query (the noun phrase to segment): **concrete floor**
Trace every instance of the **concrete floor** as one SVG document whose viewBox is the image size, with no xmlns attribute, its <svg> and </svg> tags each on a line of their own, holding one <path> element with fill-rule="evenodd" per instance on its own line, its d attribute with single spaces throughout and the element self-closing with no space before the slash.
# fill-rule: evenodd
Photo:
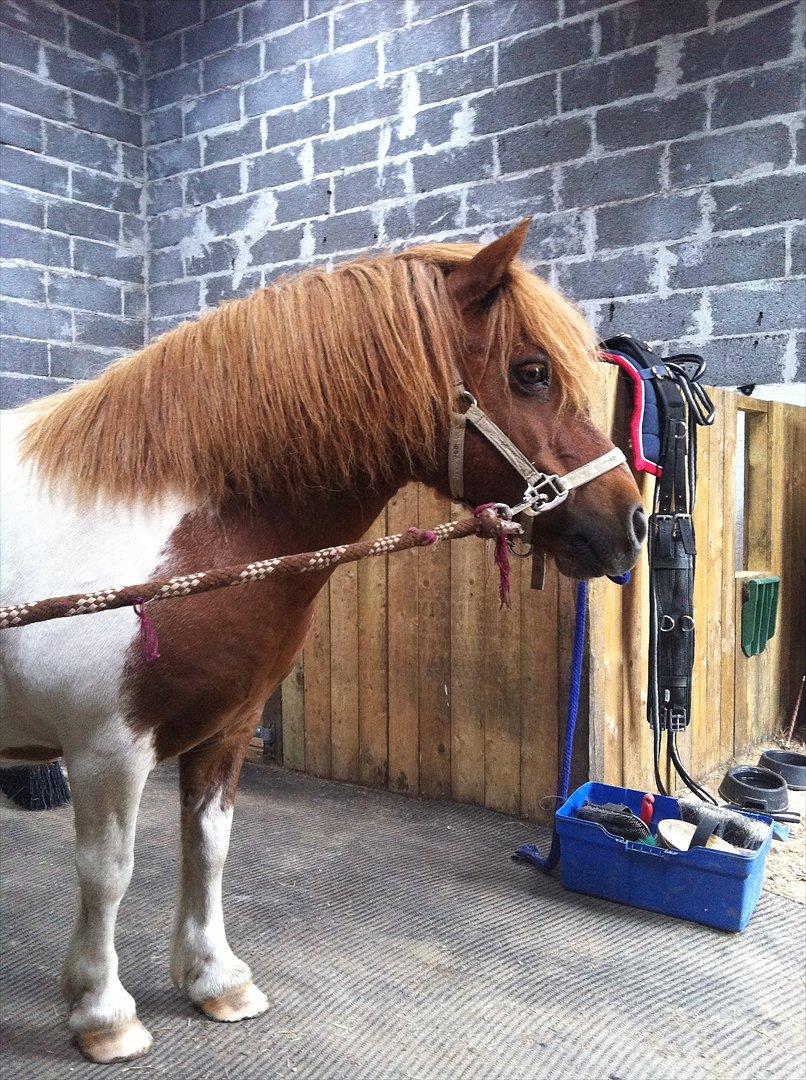
<svg viewBox="0 0 806 1080">
<path fill-rule="evenodd" d="M 30 1078 L 165 1076 L 178 1080 L 265 1078 L 499 1080 L 678 1080 L 757 1080 L 804 1075 L 804 908 L 766 893 L 746 934 L 734 936 L 565 892 L 557 881 L 509 861 L 511 851 L 535 832 L 520 822 L 478 808 L 421 802 L 250 765 L 243 774 L 224 900 L 230 940 L 273 1003 L 267 1015 L 240 1025 L 215 1025 L 194 1011 L 171 987 L 166 970 L 177 852 L 177 806 L 173 770 L 158 771 L 148 784 L 141 813 L 134 881 L 121 909 L 118 937 L 122 976 L 156 1042 L 150 1056 L 128 1064 L 103 1067 L 87 1065 L 69 1044 L 56 985 L 75 903 L 70 809 L 35 814 L 2 808 L 2 1075 Z"/>
</svg>

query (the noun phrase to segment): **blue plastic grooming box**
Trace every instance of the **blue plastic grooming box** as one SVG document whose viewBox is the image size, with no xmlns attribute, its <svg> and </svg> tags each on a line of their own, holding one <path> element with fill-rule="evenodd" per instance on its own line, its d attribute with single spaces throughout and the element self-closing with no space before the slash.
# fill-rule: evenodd
<svg viewBox="0 0 806 1080">
<path fill-rule="evenodd" d="M 556 813 L 556 824 L 561 846 L 561 877 L 563 885 L 571 890 L 736 932 L 742 931 L 750 920 L 762 889 L 765 862 L 772 838 L 771 819 L 761 814 L 747 814 L 769 825 L 769 832 L 762 846 L 750 855 L 734 855 L 701 847 L 683 853 L 621 839 L 610 834 L 599 824 L 576 818 L 576 811 L 586 802 L 623 804 L 639 815 L 644 792 L 591 782 L 579 787 Z M 681 818 L 676 799 L 655 795 L 654 821 L 664 818 Z"/>
</svg>

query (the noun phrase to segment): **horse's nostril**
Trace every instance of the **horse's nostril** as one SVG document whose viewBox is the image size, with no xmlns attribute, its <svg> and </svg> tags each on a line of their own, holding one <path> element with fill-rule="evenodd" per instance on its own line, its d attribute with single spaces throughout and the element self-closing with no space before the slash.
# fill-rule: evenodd
<svg viewBox="0 0 806 1080">
<path fill-rule="evenodd" d="M 639 505 L 634 511 L 631 520 L 632 530 L 636 543 L 640 545 L 645 540 L 647 533 L 647 517 L 643 506 Z"/>
</svg>

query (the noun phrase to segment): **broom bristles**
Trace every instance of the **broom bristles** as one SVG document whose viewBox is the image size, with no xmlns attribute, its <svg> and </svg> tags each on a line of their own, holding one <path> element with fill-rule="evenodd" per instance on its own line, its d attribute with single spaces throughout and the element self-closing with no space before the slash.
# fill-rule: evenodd
<svg viewBox="0 0 806 1080">
<path fill-rule="evenodd" d="M 0 769 L 0 790 L 19 807 L 29 810 L 44 810 L 56 808 L 70 802 L 70 791 L 65 774 L 59 762 L 53 762 L 47 765 L 37 766 L 18 766 Z"/>
</svg>

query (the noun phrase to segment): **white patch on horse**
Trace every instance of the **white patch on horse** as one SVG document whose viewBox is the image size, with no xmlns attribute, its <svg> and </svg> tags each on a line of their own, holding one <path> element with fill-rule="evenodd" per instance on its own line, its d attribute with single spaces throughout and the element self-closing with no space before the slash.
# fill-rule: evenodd
<svg viewBox="0 0 806 1080">
<path fill-rule="evenodd" d="M 131 877 L 136 818 L 143 785 L 155 762 L 152 736 L 135 736 L 125 717 L 121 701 L 126 655 L 139 630 L 137 618 L 129 608 L 8 630 L 3 635 L 3 655 L 0 673 L 0 748 L 20 746 L 60 749 L 65 759 L 73 798 L 76 828 L 76 861 L 80 890 L 77 920 L 63 971 L 62 987 L 70 1009 L 70 1025 L 86 1055 L 99 1062 L 145 1053 L 152 1038 L 135 1017 L 135 1003 L 119 981 L 113 934 L 117 910 Z M 4 602 L 43 598 L 144 581 L 152 574 L 169 539 L 190 505 L 175 499 L 148 510 L 106 504 L 79 509 L 65 494 L 55 496 L 19 458 L 18 440 L 32 414 L 16 411 L 0 416 L 0 447 L 3 524 L 0 552 L 0 592 Z"/>
<path fill-rule="evenodd" d="M 217 1019 L 237 1019 L 264 1011 L 267 1006 L 265 996 L 252 985 L 250 968 L 233 953 L 226 938 L 222 902 L 222 877 L 228 850 L 233 811 L 231 807 L 222 808 L 220 791 L 215 791 L 198 804 L 182 806 L 182 843 L 183 853 L 180 898 L 173 938 L 171 972 L 174 983 L 185 991 L 191 1000 Z M 246 1007 L 250 1010 L 239 1015 L 218 1015 L 219 999 L 235 990 L 248 991 Z"/>
<path fill-rule="evenodd" d="M 171 498 L 150 509 L 105 504 L 78 508 L 67 495 L 53 495 L 19 459 L 17 441 L 31 418 L 30 412 L 0 413 L 0 496 L 3 508 L 3 527 L 0 542 L 0 593 L 4 603 L 39 599 L 146 581 L 157 565 L 173 531 L 192 505 L 185 501 Z M 0 692 L 2 715 L 0 747 L 31 746 L 60 748 L 65 752 L 111 738 L 119 753 L 128 753 L 134 739 L 121 714 L 120 698 L 126 653 L 139 631 L 137 617 L 128 608 L 65 620 L 60 619 L 4 632 Z"/>
</svg>

